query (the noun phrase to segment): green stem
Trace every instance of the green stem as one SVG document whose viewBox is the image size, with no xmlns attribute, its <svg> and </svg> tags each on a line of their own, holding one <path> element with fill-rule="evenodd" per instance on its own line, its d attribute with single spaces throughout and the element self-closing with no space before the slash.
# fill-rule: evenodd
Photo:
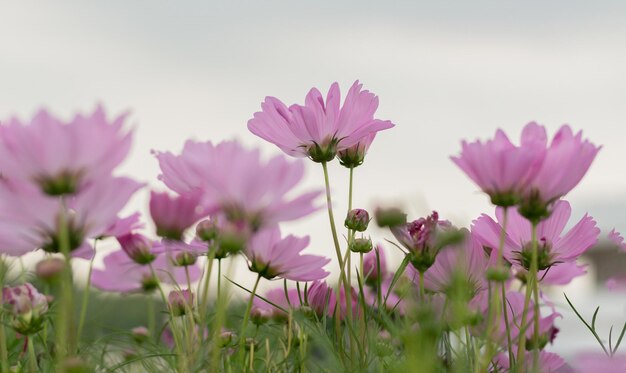
<svg viewBox="0 0 626 373">
<path fill-rule="evenodd" d="M 7 373 L 9 367 L 7 345 L 5 330 L 4 321 L 4 308 L 0 306 L 0 364 L 1 364 L 0 368 L 2 373 Z M 0 255 L 0 288 L 4 288 L 5 279 L 6 279 L 7 268 L 5 259 L 5 255 Z"/>
<path fill-rule="evenodd" d="M 148 328 L 151 338 L 155 338 L 156 334 L 156 325 L 155 306 L 155 302 L 154 298 L 152 294 L 148 294 Z"/>
<path fill-rule="evenodd" d="M 74 339 L 73 294 L 73 285 L 69 236 L 69 232 L 67 218 L 67 210 L 65 202 L 62 196 L 60 200 L 61 207 L 58 219 L 58 233 L 59 251 L 63 254 L 65 261 L 64 269 L 62 273 L 61 290 L 60 309 L 58 313 L 58 319 L 56 339 L 57 354 L 57 367 L 60 369 L 66 357 L 74 354 Z"/>
<path fill-rule="evenodd" d="M 35 351 L 34 344 L 34 340 L 33 336 L 29 336 L 27 341 L 28 347 L 28 361 L 29 371 L 32 373 L 36 373 L 39 371 Z"/>
<path fill-rule="evenodd" d="M 531 244 L 532 245 L 531 252 L 531 263 L 528 276 L 527 276 L 525 297 L 524 306 L 521 323 L 519 325 L 520 330 L 518 343 L 517 360 L 517 365 L 518 371 L 524 368 L 524 364 L 526 348 L 526 335 L 528 311 L 531 297 L 537 284 L 534 283 L 537 281 L 537 249 L 538 244 L 537 239 L 537 224 L 532 223 Z M 533 342 L 535 342 L 535 332 L 539 332 L 537 328 L 533 334 Z M 536 313 L 533 317 L 537 318 L 540 316 Z M 532 360 L 535 360 L 534 355 Z"/>
<path fill-rule="evenodd" d="M 207 321 L 206 319 L 208 312 L 208 300 L 210 281 L 212 270 L 214 255 L 215 255 L 212 249 L 206 259 L 204 274 L 204 281 L 202 291 L 201 299 L 199 305 L 199 310 L 200 318 L 202 325 L 207 325 Z"/>
<path fill-rule="evenodd" d="M 84 290 L 81 308 L 79 322 L 77 331 L 77 335 L 79 339 L 82 337 L 82 333 L 86 316 L 90 294 L 91 279 L 95 257 L 95 252 L 97 245 L 98 239 L 94 239 L 94 254 L 90 261 L 87 278 L 86 286 Z"/>
<path fill-rule="evenodd" d="M 260 283 L 261 275 L 259 274 L 256 280 L 252 290 L 250 294 L 249 300 L 247 304 L 242 323 L 240 335 L 240 345 L 241 353 L 245 357 L 244 350 L 245 352 L 245 332 L 249 318 L 253 302 L 259 283 Z"/>
</svg>

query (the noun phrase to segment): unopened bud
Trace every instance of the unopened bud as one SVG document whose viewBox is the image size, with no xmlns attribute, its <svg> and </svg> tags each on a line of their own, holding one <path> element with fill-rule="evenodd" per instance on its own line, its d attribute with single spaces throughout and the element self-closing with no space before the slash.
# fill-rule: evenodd
<svg viewBox="0 0 626 373">
<path fill-rule="evenodd" d="M 136 327 L 131 330 L 132 337 L 134 341 L 140 344 L 146 341 L 150 337 L 150 333 L 148 329 L 147 328 L 142 326 L 143 327 Z"/>
<path fill-rule="evenodd" d="M 395 227 L 401 225 L 406 224 L 407 220 L 407 215 L 398 208 L 377 208 L 375 212 L 375 217 L 378 227 Z"/>
<path fill-rule="evenodd" d="M 193 254 L 189 252 L 185 251 L 183 251 L 178 253 L 175 257 L 173 262 L 174 266 L 184 267 L 191 266 L 195 264 L 197 260 L 197 257 Z"/>
<path fill-rule="evenodd" d="M 37 263 L 35 271 L 38 278 L 44 281 L 49 283 L 53 282 L 59 278 L 60 273 L 64 270 L 65 266 L 65 262 L 62 258 L 50 257 L 44 259 Z"/>
<path fill-rule="evenodd" d="M 349 211 L 345 220 L 344 224 L 346 228 L 360 232 L 364 232 L 367 229 L 370 219 L 369 213 L 363 209 L 354 209 Z"/>
<path fill-rule="evenodd" d="M 209 242 L 217 238 L 219 231 L 216 219 L 205 219 L 200 222 L 196 227 L 196 235 L 201 241 Z"/>
<path fill-rule="evenodd" d="M 510 272 L 507 268 L 503 267 L 493 267 L 486 270 L 486 277 L 488 281 L 499 282 L 504 282 L 508 280 L 510 276 Z"/>
<path fill-rule="evenodd" d="M 221 333 L 219 337 L 219 341 L 220 347 L 226 347 L 231 345 L 234 340 L 235 340 L 237 335 L 234 332 L 225 330 Z"/>
<path fill-rule="evenodd" d="M 371 251 L 373 247 L 371 239 L 362 237 L 363 238 L 357 238 L 353 240 L 350 244 L 350 249 L 352 252 L 359 253 L 367 253 Z"/>
<path fill-rule="evenodd" d="M 168 298 L 168 303 L 172 312 L 173 316 L 182 316 L 184 315 L 193 308 L 193 301 L 194 297 L 192 292 L 187 289 L 183 290 L 173 290 L 169 293 Z"/>
<path fill-rule="evenodd" d="M 152 241 L 142 235 L 133 233 L 122 236 L 116 238 L 120 244 L 123 251 L 136 263 L 143 265 L 151 263 L 156 257 L 151 251 L 152 245 Z"/>
</svg>

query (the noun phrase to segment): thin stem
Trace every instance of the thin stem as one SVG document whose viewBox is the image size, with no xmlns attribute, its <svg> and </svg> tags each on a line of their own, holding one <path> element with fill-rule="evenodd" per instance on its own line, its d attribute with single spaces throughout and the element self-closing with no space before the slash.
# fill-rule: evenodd
<svg viewBox="0 0 626 373">
<path fill-rule="evenodd" d="M 91 280 L 92 273 L 93 269 L 93 265 L 95 260 L 95 253 L 97 245 L 98 239 L 95 239 L 93 248 L 94 250 L 94 254 L 91 258 L 88 271 L 87 280 L 86 286 L 84 290 L 79 321 L 77 332 L 78 339 L 82 338 L 82 333 L 86 316 L 90 294 Z"/>
<path fill-rule="evenodd" d="M 252 290 L 250 294 L 249 300 L 247 304 L 243 319 L 242 324 L 240 335 L 240 346 L 241 352 L 243 355 L 245 348 L 245 332 L 249 318 L 252 306 L 256 291 L 260 282 L 261 276 L 259 273 L 256 280 Z"/>
<path fill-rule="evenodd" d="M 60 309 L 58 313 L 58 317 L 57 342 L 56 346 L 58 350 L 57 359 L 57 366 L 60 368 L 67 356 L 74 353 L 74 329 L 73 325 L 74 317 L 72 317 L 73 311 L 73 282 L 72 277 L 69 232 L 67 218 L 67 210 L 65 202 L 62 196 L 60 200 L 61 208 L 58 218 L 58 233 L 59 250 L 63 255 L 65 260 L 65 264 L 62 275 Z"/>
<path fill-rule="evenodd" d="M 148 329 L 151 337 L 154 338 L 156 335 L 156 323 L 155 306 L 155 302 L 154 298 L 152 294 L 148 294 Z"/>
<path fill-rule="evenodd" d="M 330 186 L 327 166 L 327 162 L 322 162 L 323 171 L 324 173 L 326 194 L 328 215 L 330 223 L 333 240 L 336 253 L 337 257 L 341 270 L 341 278 L 346 284 L 345 278 L 344 265 L 342 257 L 341 250 L 337 234 L 334 217 L 332 205 L 332 201 L 330 191 Z"/>
<path fill-rule="evenodd" d="M 531 243 L 532 247 L 531 258 L 531 264 L 526 284 L 526 288 L 524 306 L 521 323 L 519 325 L 520 331 L 519 336 L 517 356 L 517 365 L 518 369 L 523 369 L 526 349 L 526 326 L 531 296 L 535 288 L 536 284 L 534 283 L 537 279 L 537 224 L 533 223 L 531 231 Z M 538 313 L 534 315 L 534 317 L 539 317 Z M 535 336 L 533 333 L 533 342 L 535 342 L 534 338 Z"/>
<path fill-rule="evenodd" d="M 31 335 L 30 337 L 25 337 L 27 338 L 28 350 L 28 361 L 29 371 L 33 373 L 37 373 L 39 371 L 35 352 L 34 343 L 34 337 L 33 339 Z"/>
<path fill-rule="evenodd" d="M 5 333 L 4 318 L 4 308 L 0 307 L 0 360 L 1 366 L 0 368 L 2 373 L 8 373 L 8 355 L 6 337 Z M 5 279 L 7 271 L 6 261 L 4 255 L 0 255 L 0 288 L 4 288 Z"/>
<path fill-rule="evenodd" d="M 200 318 L 202 325 L 206 325 L 206 317 L 208 313 L 208 298 L 209 292 L 210 280 L 212 269 L 214 256 L 214 252 L 211 250 L 208 255 L 206 260 L 204 274 L 204 284 L 203 284 L 201 300 L 199 304 L 200 311 L 199 309 Z"/>
<path fill-rule="evenodd" d="M 539 332 L 540 324 L 539 326 L 540 313 L 538 267 L 538 257 L 537 228 L 536 224 L 533 224 L 534 237 L 533 242 L 531 272 L 531 276 L 533 280 L 534 308 L 534 314 L 533 349 L 533 372 L 539 372 Z"/>
</svg>

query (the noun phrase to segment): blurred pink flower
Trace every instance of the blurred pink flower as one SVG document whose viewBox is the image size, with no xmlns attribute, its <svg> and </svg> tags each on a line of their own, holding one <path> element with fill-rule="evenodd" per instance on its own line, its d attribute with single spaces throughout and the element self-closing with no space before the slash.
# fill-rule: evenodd
<svg viewBox="0 0 626 373">
<path fill-rule="evenodd" d="M 301 255 L 301 252 L 309 245 L 309 236 L 299 238 L 291 235 L 281 238 L 281 233 L 278 227 L 261 231 L 255 234 L 250 241 L 245 251 L 246 257 L 248 258 L 250 270 L 268 279 L 278 277 L 295 281 L 310 281 L 324 279 L 329 273 L 322 268 L 331 261 L 324 257 L 313 255 Z"/>
<path fill-rule="evenodd" d="M 4 287 L 2 291 L 2 301 L 11 319 L 11 325 L 16 332 L 25 335 L 36 333 L 43 327 L 44 317 L 48 310 L 48 298 L 42 294 L 30 283 L 25 283 L 14 287 Z"/>
<path fill-rule="evenodd" d="M 149 265 L 141 265 L 135 262 L 122 250 L 118 250 L 106 255 L 103 260 L 104 264 L 104 269 L 93 268 L 92 281 L 93 286 L 101 290 L 106 291 L 125 293 L 147 291 L 151 291 L 157 288 L 159 281 L 168 284 L 185 284 L 187 281 L 184 267 L 175 267 L 166 254 L 158 255 L 154 261 L 150 264 L 153 268 L 158 279 L 155 279 Z M 200 279 L 201 271 L 196 265 L 187 267 L 192 282 Z"/>
<path fill-rule="evenodd" d="M 520 210 L 522 215 L 532 220 L 542 220 L 549 216 L 551 212 L 550 205 L 568 193 L 578 184 L 589 168 L 600 148 L 588 141 L 582 139 L 582 131 L 574 135 L 570 127 L 564 124 L 555 135 L 549 147 L 539 170 L 534 177 L 521 201 Z"/>
<path fill-rule="evenodd" d="M 131 233 L 136 230 L 141 229 L 145 227 L 144 223 L 140 221 L 141 214 L 138 212 L 136 212 L 124 218 L 117 218 L 114 223 L 109 226 L 102 236 L 105 237 L 117 237 L 126 235 Z"/>
<path fill-rule="evenodd" d="M 151 263 L 156 258 L 156 254 L 152 251 L 153 241 L 140 234 L 128 234 L 123 236 L 117 237 L 117 239 L 122 249 L 128 256 L 131 259 L 137 263 L 143 265 Z"/>
<path fill-rule="evenodd" d="M 54 253 L 59 252 L 58 231 L 59 217 L 65 206 L 60 199 L 47 196 L 37 188 L 28 183 L 3 180 L 0 184 L 0 252 L 14 256 L 19 256 L 38 248 Z M 81 192 L 64 200 L 67 209 L 64 213 L 69 231 L 70 250 L 75 254 L 80 253 L 84 256 L 93 251 L 87 243 L 85 239 L 101 237 L 117 219 L 117 214 L 126 204 L 129 199 L 142 185 L 128 178 L 110 178 L 85 186 Z"/>
<path fill-rule="evenodd" d="M 490 196 L 493 204 L 500 206 L 512 206 L 516 204 L 524 193 L 540 167 L 546 152 L 547 138 L 545 128 L 532 122 L 525 126 L 522 133 L 520 146 L 513 145 L 502 130 L 498 130 L 494 138 L 483 143 L 478 140 L 472 143 L 462 142 L 462 150 L 459 156 L 451 158 L 482 190 Z"/>
<path fill-rule="evenodd" d="M 131 145 L 132 133 L 121 131 L 127 114 L 119 116 L 112 121 L 107 120 L 103 107 L 98 106 L 92 114 L 85 116 L 79 113 L 70 123 L 64 123 L 44 110 L 39 111 L 27 125 L 14 117 L 0 127 L 0 167 L 4 177 L 12 180 L 19 179 L 34 183 L 40 187 L 42 191 L 50 195 L 74 194 L 81 191 L 90 182 L 97 182 L 102 178 L 110 177 L 112 170 L 121 163 L 128 153 Z"/>
<path fill-rule="evenodd" d="M 463 243 L 456 245 L 443 248 L 437 256 L 433 265 L 424 273 L 424 288 L 433 292 L 437 292 L 447 294 L 451 288 L 458 285 L 460 280 L 467 285 L 468 295 L 468 301 L 475 297 L 479 293 L 487 289 L 487 283 L 485 273 L 489 263 L 489 259 L 486 255 L 478 239 L 471 234 Z M 419 274 L 417 270 L 411 266 L 407 266 L 407 275 L 419 286 Z"/>
<path fill-rule="evenodd" d="M 563 231 L 571 215 L 571 208 L 569 202 L 561 200 L 556 202 L 550 217 L 538 224 L 537 231 L 539 258 L 539 278 L 550 275 L 544 272 L 553 266 L 557 266 L 565 262 L 575 262 L 580 255 L 597 243 L 600 231 L 592 217 L 586 215 L 564 235 Z M 530 265 L 531 239 L 531 223 L 520 215 L 515 209 L 509 209 L 503 255 L 511 263 L 520 269 L 528 270 Z M 480 240 L 482 244 L 494 250 L 498 248 L 502 227 L 490 217 L 484 214 L 473 222 L 472 231 Z M 495 213 L 500 223 L 503 219 L 503 208 L 497 208 Z M 572 278 L 576 274 L 580 274 L 580 268 L 571 266 Z"/>
<path fill-rule="evenodd" d="M 190 311 L 194 310 L 194 296 L 193 292 L 189 289 L 174 289 L 168 294 L 167 301 L 171 311 L 174 316 L 180 316 L 184 315 Z"/>
<path fill-rule="evenodd" d="M 291 308 L 298 308 L 301 306 L 304 301 L 304 294 L 299 295 L 297 289 L 292 288 L 287 290 L 287 295 L 286 297 L 284 287 L 280 287 L 268 291 L 262 296 L 273 304 L 271 304 L 260 298 L 256 297 L 253 300 L 253 306 L 251 310 L 251 317 L 259 321 L 263 319 L 283 319 L 287 317 L 287 314 L 273 305 L 276 305 L 288 311 Z M 302 296 L 302 303 L 301 303 L 300 299 Z"/>
<path fill-rule="evenodd" d="M 614 229 L 612 229 L 610 233 L 609 231 L 608 238 L 612 243 L 613 243 L 620 249 L 624 251 L 626 251 L 626 243 L 624 243 L 624 237 L 618 232 Z"/>
<path fill-rule="evenodd" d="M 200 205 L 201 195 L 197 192 L 190 192 L 176 196 L 172 196 L 166 192 L 160 193 L 152 191 L 150 197 L 150 201 L 149 205 L 151 217 L 155 224 L 157 235 L 172 240 L 182 240 L 184 232 L 196 222 L 207 215 L 205 209 Z"/>
<path fill-rule="evenodd" d="M 235 141 L 228 141 L 215 145 L 210 142 L 202 143 L 187 141 L 181 155 L 174 155 L 168 152 L 156 154 L 162 173 L 159 178 L 171 189 L 179 193 L 185 193 L 200 189 L 203 194 L 203 201 L 211 214 L 222 213 L 229 221 L 245 221 L 252 231 L 273 226 L 280 222 L 294 220 L 308 215 L 319 209 L 313 204 L 322 191 L 309 192 L 290 199 L 288 195 L 302 179 L 304 175 L 304 164 L 300 162 L 290 162 L 283 156 L 276 156 L 267 161 L 263 161 L 258 150 L 248 150 Z"/>
<path fill-rule="evenodd" d="M 600 373 L 601 372 L 611 373 L 626 372 L 626 356 L 619 354 L 609 357 L 602 353 L 578 353 L 574 361 L 575 372 L 583 373 L 594 372 Z"/>
<path fill-rule="evenodd" d="M 570 366 L 566 364 L 565 360 L 558 355 L 557 354 L 545 351 L 541 351 L 539 354 L 539 367 L 541 373 L 573 373 L 574 371 Z M 494 362 L 497 367 L 497 370 L 492 370 L 491 372 L 505 373 L 510 372 L 510 365 L 508 356 L 506 353 L 502 353 L 497 355 Z M 532 368 L 533 360 L 532 351 L 526 351 L 525 366 L 521 368 L 520 373 L 528 373 L 533 371 Z M 600 372 L 610 372 L 608 371 L 597 371 Z"/>
<path fill-rule="evenodd" d="M 320 318 L 325 315 L 332 316 L 336 305 L 336 295 L 334 290 L 330 287 L 329 287 L 325 281 L 315 281 L 308 287 L 307 300 L 309 305 Z"/>
<path fill-rule="evenodd" d="M 337 151 L 343 151 L 362 141 L 372 141 L 368 137 L 377 132 L 395 126 L 389 121 L 374 119 L 374 114 L 378 106 L 378 97 L 366 90 L 361 90 L 363 85 L 356 81 L 349 90 L 342 107 L 340 103 L 340 91 L 337 82 L 331 85 L 325 100 L 319 90 L 312 88 L 306 97 L 304 106 L 298 105 L 287 106 L 275 97 L 267 97 L 262 104 L 262 111 L 255 113 L 253 118 L 248 121 L 248 129 L 256 135 L 276 145 L 287 154 L 298 157 L 308 156 L 316 162 L 329 161 L 335 157 Z"/>
</svg>

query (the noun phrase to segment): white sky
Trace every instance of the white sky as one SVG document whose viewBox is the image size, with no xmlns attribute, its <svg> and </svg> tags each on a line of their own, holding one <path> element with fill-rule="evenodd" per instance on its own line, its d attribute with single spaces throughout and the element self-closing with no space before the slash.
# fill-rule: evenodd
<svg viewBox="0 0 626 373">
<path fill-rule="evenodd" d="M 461 226 L 483 212 L 492 212 L 487 200 L 448 158 L 460 150 L 459 140 L 490 137 L 499 126 L 516 139 L 523 125 L 532 119 L 548 126 L 552 133 L 564 122 L 584 131 L 592 141 L 604 147 L 588 175 L 569 197 L 578 216 L 589 210 L 603 227 L 626 229 L 626 175 L 623 171 L 626 158 L 626 2 L 617 1 L 592 2 L 584 1 L 435 1 L 322 1 L 310 2 L 266 1 L 104 1 L 21 1 L 0 2 L 0 119 L 15 114 L 27 119 L 42 104 L 66 118 L 76 110 L 90 111 L 99 100 L 113 113 L 132 108 L 132 124 L 137 128 L 133 152 L 120 171 L 157 186 L 158 164 L 150 154 L 150 149 L 179 151 L 187 138 L 218 141 L 235 137 L 275 155 L 278 149 L 247 132 L 246 123 L 266 95 L 275 95 L 287 103 L 301 102 L 309 88 L 316 85 L 324 92 L 335 79 L 345 89 L 357 78 L 380 97 L 379 118 L 392 120 L 398 127 L 378 135 L 365 165 L 356 171 L 355 206 L 373 207 L 375 201 L 402 200 L 418 215 L 434 209 Z M 286 226 L 285 230 L 298 234 L 314 234 L 311 250 L 333 256 L 325 212 L 319 212 L 314 218 Z M 338 215 L 341 219 L 346 206 L 347 174 L 338 164 L 330 169 Z M 321 169 L 310 163 L 307 186 L 322 186 Z M 145 208 L 147 192 L 142 193 L 128 209 Z"/>
</svg>

